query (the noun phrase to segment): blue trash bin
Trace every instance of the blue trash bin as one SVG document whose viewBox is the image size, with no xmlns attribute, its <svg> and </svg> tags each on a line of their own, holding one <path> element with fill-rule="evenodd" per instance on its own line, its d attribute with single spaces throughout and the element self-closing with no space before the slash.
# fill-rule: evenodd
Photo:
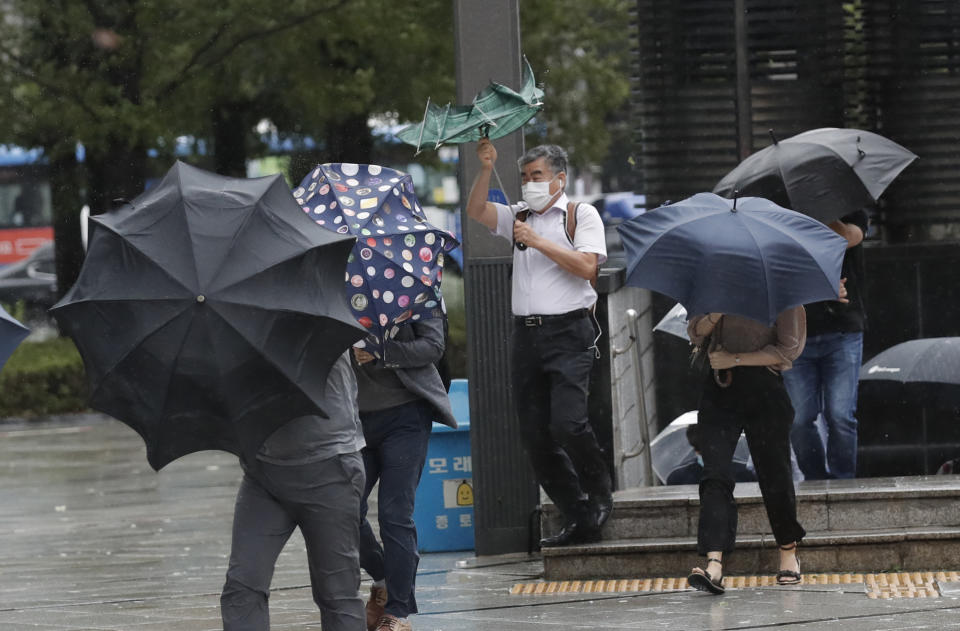
<svg viewBox="0 0 960 631">
<path fill-rule="evenodd" d="M 472 469 L 469 430 L 470 424 L 467 379 L 454 379 L 451 383 L 449 395 L 454 414 L 459 426 L 457 430 L 438 423 L 433 424 L 425 465 L 417 491 L 414 515 L 418 536 L 418 547 L 421 552 L 474 550 L 473 499 Z"/>
</svg>

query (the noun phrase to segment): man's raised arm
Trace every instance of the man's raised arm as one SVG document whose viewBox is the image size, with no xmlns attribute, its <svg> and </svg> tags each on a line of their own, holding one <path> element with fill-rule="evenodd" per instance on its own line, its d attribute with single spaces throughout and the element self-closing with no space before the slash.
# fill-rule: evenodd
<svg viewBox="0 0 960 631">
<path fill-rule="evenodd" d="M 477 148 L 477 155 L 480 162 L 480 168 L 473 183 L 468 199 L 466 209 L 469 217 L 481 223 L 491 230 L 495 230 L 497 225 L 497 212 L 495 206 L 487 200 L 491 176 L 497 156 L 496 150 L 488 138 L 484 138 L 479 141 Z"/>
</svg>

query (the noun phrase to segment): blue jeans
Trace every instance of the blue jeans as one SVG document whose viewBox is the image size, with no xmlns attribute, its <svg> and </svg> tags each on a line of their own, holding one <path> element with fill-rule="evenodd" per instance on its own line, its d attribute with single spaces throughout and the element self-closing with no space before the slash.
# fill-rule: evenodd
<svg viewBox="0 0 960 631">
<path fill-rule="evenodd" d="M 415 582 L 419 559 L 416 528 L 413 519 L 415 495 L 425 461 L 433 419 L 437 415 L 430 404 L 422 399 L 387 409 L 360 413 L 366 445 L 362 452 L 366 475 L 366 484 L 361 505 L 360 548 L 360 566 L 375 580 L 385 580 L 388 597 L 385 607 L 386 613 L 403 618 L 418 611 L 415 596 Z M 378 517 L 382 546 L 377 540 L 367 519 L 367 501 L 376 480 L 379 480 Z"/>
<path fill-rule="evenodd" d="M 783 375 L 785 385 L 795 410 L 795 416 L 791 437 L 799 465 L 806 479 L 855 478 L 857 459 L 858 424 L 855 416 L 860 368 L 862 361 L 863 332 L 852 333 L 831 333 L 808 337 L 803 353 Z M 824 416 L 827 432 L 826 451 L 816 424 L 819 414 Z"/>
</svg>

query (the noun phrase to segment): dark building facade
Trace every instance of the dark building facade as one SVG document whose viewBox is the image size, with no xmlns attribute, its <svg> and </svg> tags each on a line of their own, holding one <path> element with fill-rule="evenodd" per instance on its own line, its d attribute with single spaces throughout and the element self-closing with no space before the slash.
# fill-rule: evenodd
<svg viewBox="0 0 960 631">
<path fill-rule="evenodd" d="M 742 159 L 772 142 L 771 133 L 781 139 L 818 126 L 869 129 L 895 140 L 921 156 L 888 189 L 877 208 L 867 250 L 869 328 L 865 337 L 865 359 L 896 343 L 917 337 L 960 336 L 960 307 L 955 289 L 960 283 L 960 169 L 956 168 L 960 142 L 960 2 L 949 0 L 684 0 L 637 0 L 632 96 L 635 147 L 648 208 L 710 189 Z M 908 422 L 915 412 L 902 409 L 894 419 L 877 409 L 871 419 L 861 414 L 862 474 L 921 473 L 944 454 L 929 455 L 928 443 L 939 443 L 945 454 L 960 447 L 959 423 L 891 437 L 889 427 Z M 691 400 L 686 345 L 667 335 L 656 335 L 657 408 L 662 425 L 697 404 Z M 666 297 L 655 297 L 655 316 L 659 317 L 674 304 Z M 897 444 L 913 440 L 915 455 L 904 459 Z"/>
</svg>

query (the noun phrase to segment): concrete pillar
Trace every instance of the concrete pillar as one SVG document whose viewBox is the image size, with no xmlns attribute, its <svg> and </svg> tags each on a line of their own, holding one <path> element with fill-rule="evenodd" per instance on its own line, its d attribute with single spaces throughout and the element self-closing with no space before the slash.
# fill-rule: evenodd
<svg viewBox="0 0 960 631">
<path fill-rule="evenodd" d="M 486 228 L 468 219 L 463 212 L 465 299 L 468 340 L 472 462 L 475 493 L 475 539 L 477 556 L 526 551 L 532 537 L 538 536 L 535 523 L 531 526 L 531 512 L 538 502 L 538 491 L 527 459 L 521 447 L 510 386 L 509 340 L 512 327 L 510 301 L 511 245 L 492 236 Z M 521 64 L 518 0 L 454 0 L 454 24 L 456 43 L 457 104 L 469 103 L 480 90 L 492 80 L 515 87 L 520 86 Z M 495 141 L 498 153 L 497 170 L 509 200 L 519 199 L 520 187 L 517 160 L 524 150 L 521 131 Z M 465 202 L 478 166 L 474 142 L 460 146 L 460 174 L 461 201 Z"/>
</svg>

